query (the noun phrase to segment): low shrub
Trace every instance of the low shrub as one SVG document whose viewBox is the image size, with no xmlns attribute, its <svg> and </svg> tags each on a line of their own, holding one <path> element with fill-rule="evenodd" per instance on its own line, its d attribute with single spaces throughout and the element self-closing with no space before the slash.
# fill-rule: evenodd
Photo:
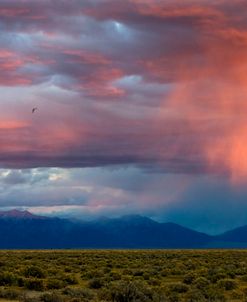
<svg viewBox="0 0 247 302">
<path fill-rule="evenodd" d="M 94 279 L 89 280 L 88 285 L 89 288 L 94 289 L 99 289 L 99 288 L 103 287 L 104 284 L 102 280 L 98 278 L 92 278 Z"/>
<path fill-rule="evenodd" d="M 148 280 L 148 284 L 152 286 L 160 286 L 161 285 L 161 281 L 158 279 L 156 279 L 152 278 Z"/>
<path fill-rule="evenodd" d="M 56 279 L 47 279 L 46 282 L 46 288 L 49 289 L 60 289 L 64 287 L 65 285 L 65 284 L 62 280 Z"/>
<path fill-rule="evenodd" d="M 144 272 L 141 270 L 137 270 L 133 272 L 133 276 L 143 276 Z"/>
<path fill-rule="evenodd" d="M 207 301 L 214 302 L 226 302 L 226 297 L 225 297 L 223 292 L 218 288 L 215 286 L 213 287 L 209 287 L 205 293 L 204 291 L 204 295 L 207 300 Z"/>
<path fill-rule="evenodd" d="M 195 276 L 195 275 L 191 273 L 189 273 L 185 275 L 183 279 L 183 283 L 187 284 L 188 285 L 192 284 L 193 280 L 194 282 Z"/>
<path fill-rule="evenodd" d="M 247 282 L 247 275 L 243 275 L 240 279 L 242 280 L 240 281 Z"/>
<path fill-rule="evenodd" d="M 186 285 L 182 283 L 176 283 L 169 285 L 169 290 L 170 292 L 181 293 L 186 293 L 188 291 L 189 287 Z"/>
<path fill-rule="evenodd" d="M 121 280 L 121 274 L 117 272 L 111 272 L 110 274 L 111 280 Z"/>
<path fill-rule="evenodd" d="M 202 290 L 206 289 L 209 285 L 210 284 L 209 280 L 205 279 L 207 278 L 201 277 L 199 277 L 195 279 L 193 283 L 194 286 L 195 284 L 195 287 L 201 290 Z"/>
<path fill-rule="evenodd" d="M 207 300 L 206 299 L 200 290 L 196 289 L 195 289 L 188 291 L 188 292 L 185 297 L 185 301 L 188 302 L 205 302 L 209 301 Z"/>
<path fill-rule="evenodd" d="M 219 280 L 217 284 L 218 284 L 219 287 L 224 289 L 225 290 L 232 290 L 237 288 L 237 284 L 235 280 L 229 279 L 221 279 L 223 280 Z"/>
<path fill-rule="evenodd" d="M 45 275 L 44 271 L 40 268 L 36 266 L 30 266 L 26 268 L 25 269 L 24 271 L 23 274 L 26 278 L 32 277 L 37 278 L 44 278 L 45 276 Z"/>
<path fill-rule="evenodd" d="M 25 279 L 22 277 L 18 277 L 17 280 L 17 285 L 20 287 L 24 287 L 25 283 Z"/>
<path fill-rule="evenodd" d="M 42 279 L 36 279 L 32 278 L 34 279 L 26 279 L 24 283 L 25 288 L 30 290 L 39 291 L 43 291 L 44 289 L 44 283 Z"/>
<path fill-rule="evenodd" d="M 0 286 L 11 286 L 16 284 L 17 282 L 17 276 L 12 273 L 8 272 L 3 272 L 1 273 L 0 274 Z"/>
<path fill-rule="evenodd" d="M 63 276 L 63 281 L 68 285 L 74 285 L 78 284 L 78 282 L 77 278 L 73 275 L 68 275 L 64 277 Z"/>
<path fill-rule="evenodd" d="M 109 291 L 105 291 L 105 297 L 107 301 L 118 302 L 146 302 L 153 301 L 154 292 L 153 292 L 149 289 L 143 284 L 138 282 L 126 282 L 122 281 L 112 285 L 108 290 Z"/>
</svg>

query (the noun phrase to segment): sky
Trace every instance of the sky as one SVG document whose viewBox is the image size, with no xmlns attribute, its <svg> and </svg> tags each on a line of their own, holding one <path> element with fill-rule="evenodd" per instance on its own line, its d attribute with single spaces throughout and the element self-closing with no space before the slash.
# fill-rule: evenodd
<svg viewBox="0 0 247 302">
<path fill-rule="evenodd" d="M 0 209 L 12 208 L 27 209 L 34 213 L 81 219 L 95 219 L 102 216 L 113 217 L 136 214 L 146 216 L 162 222 L 171 221 L 201 231 L 215 234 L 247 223 L 247 24 L 246 13 L 247 5 L 245 0 L 106 0 L 0 0 Z M 32 113 L 34 107 L 39 108 Z"/>
</svg>

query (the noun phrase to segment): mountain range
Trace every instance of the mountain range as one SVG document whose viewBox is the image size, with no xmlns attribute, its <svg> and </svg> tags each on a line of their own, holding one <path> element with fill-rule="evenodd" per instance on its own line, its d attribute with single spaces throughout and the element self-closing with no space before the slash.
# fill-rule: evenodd
<svg viewBox="0 0 247 302">
<path fill-rule="evenodd" d="M 12 210 L 10 211 L 0 211 L 0 249 L 46 249 L 87 248 L 98 248 L 117 249 L 124 248 L 128 249 L 175 248 L 243 248 L 247 247 L 247 226 L 240 227 L 216 236 L 212 236 L 204 233 L 198 232 L 174 223 L 160 223 L 146 217 L 134 215 L 111 219 L 109 218 L 103 218 L 89 222 L 41 216 L 35 215 L 27 211 Z"/>
</svg>

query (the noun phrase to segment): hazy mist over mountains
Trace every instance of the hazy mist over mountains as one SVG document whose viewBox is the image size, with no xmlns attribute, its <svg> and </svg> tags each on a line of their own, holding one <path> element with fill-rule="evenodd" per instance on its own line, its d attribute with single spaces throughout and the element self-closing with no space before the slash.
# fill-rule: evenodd
<svg viewBox="0 0 247 302">
<path fill-rule="evenodd" d="M 27 249 L 73 248 L 138 248 L 142 249 L 157 248 L 207 248 L 220 247 L 225 248 L 240 247 L 247 247 L 247 225 L 216 236 L 211 236 L 179 225 L 174 223 L 159 223 L 146 217 L 135 215 L 124 216 L 119 218 L 112 219 L 104 217 L 90 222 L 49 217 L 35 215 L 27 211 L 12 210 L 0 212 L 0 248 L 9 249 L 16 248 Z"/>
</svg>

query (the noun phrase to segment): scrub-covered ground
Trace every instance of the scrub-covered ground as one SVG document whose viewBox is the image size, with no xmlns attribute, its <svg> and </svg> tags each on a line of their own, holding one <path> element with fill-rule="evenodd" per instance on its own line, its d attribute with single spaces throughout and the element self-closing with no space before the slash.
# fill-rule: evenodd
<svg viewBox="0 0 247 302">
<path fill-rule="evenodd" d="M 42 301 L 46 302 L 79 301 L 145 302 L 154 301 L 160 302 L 193 301 L 197 302 L 206 301 L 247 301 L 247 251 L 225 250 L 179 250 L 175 251 L 141 250 L 126 251 L 122 250 L 113 251 L 101 250 L 76 250 L 56 251 L 51 250 L 47 251 L 0 251 L 0 301 Z"/>
</svg>

